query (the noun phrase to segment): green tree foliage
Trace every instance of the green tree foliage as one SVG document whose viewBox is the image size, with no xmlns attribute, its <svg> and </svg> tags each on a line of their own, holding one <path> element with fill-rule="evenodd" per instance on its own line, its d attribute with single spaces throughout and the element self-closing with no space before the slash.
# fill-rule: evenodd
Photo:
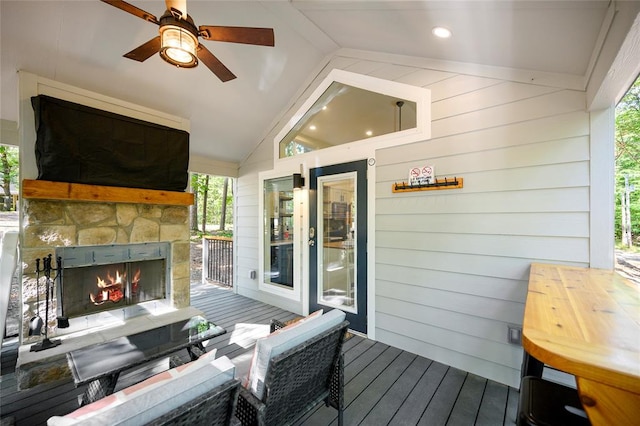
<svg viewBox="0 0 640 426">
<path fill-rule="evenodd" d="M 194 194 L 195 201 L 192 209 L 191 222 L 192 230 L 201 232 L 205 232 L 202 225 L 204 221 L 208 230 L 215 230 L 222 231 L 233 227 L 233 195 L 231 191 L 225 189 L 225 181 L 228 181 L 228 188 L 232 187 L 230 178 L 215 176 L 209 176 L 202 174 L 191 174 L 191 189 Z M 222 224 L 220 223 L 223 216 L 226 221 Z"/>
<path fill-rule="evenodd" d="M 615 225 L 616 239 L 620 241 L 622 232 L 621 226 L 622 216 L 622 197 L 625 191 L 625 176 L 628 176 L 629 186 L 636 189 L 629 194 L 631 225 L 631 232 L 633 237 L 634 245 L 638 244 L 640 233 L 640 76 L 622 99 L 616 108 L 616 197 L 616 206 Z"/>
<path fill-rule="evenodd" d="M 18 148 L 10 146 L 0 145 L 0 163 L 1 183 L 3 191 L 2 203 L 0 205 L 0 210 L 5 211 L 11 210 L 12 206 L 12 194 L 11 190 L 12 186 L 17 188 L 18 180 L 19 161 L 18 152 Z"/>
</svg>

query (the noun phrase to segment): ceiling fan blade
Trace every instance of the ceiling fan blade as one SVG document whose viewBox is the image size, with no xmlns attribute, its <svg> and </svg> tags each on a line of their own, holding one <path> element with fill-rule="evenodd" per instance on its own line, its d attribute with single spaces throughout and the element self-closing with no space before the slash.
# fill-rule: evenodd
<svg viewBox="0 0 640 426">
<path fill-rule="evenodd" d="M 199 27 L 200 34 L 204 39 L 218 41 L 267 46 L 274 46 L 274 32 L 272 28 L 231 27 L 229 26 L 212 26 L 204 25 Z"/>
<path fill-rule="evenodd" d="M 236 78 L 236 76 L 216 57 L 205 47 L 201 43 L 197 50 L 197 55 L 200 60 L 223 82 L 225 82 Z"/>
<path fill-rule="evenodd" d="M 139 8 L 124 1 L 120 0 L 100 0 L 103 2 L 113 6 L 131 14 L 153 23 L 159 25 L 159 21 L 154 15 L 147 12 Z"/>
<path fill-rule="evenodd" d="M 167 10 L 171 11 L 172 9 L 180 12 L 181 17 L 186 20 L 187 14 L 187 9 L 186 0 L 165 0 L 165 5 L 166 3 Z"/>
<path fill-rule="evenodd" d="M 123 56 L 127 58 L 142 62 L 144 61 L 160 50 L 161 46 L 161 41 L 160 36 L 158 36 L 127 53 Z"/>
</svg>

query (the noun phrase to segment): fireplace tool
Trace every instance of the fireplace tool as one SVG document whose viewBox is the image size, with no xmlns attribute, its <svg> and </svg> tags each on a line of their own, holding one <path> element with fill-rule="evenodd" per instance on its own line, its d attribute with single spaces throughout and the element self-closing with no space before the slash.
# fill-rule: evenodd
<svg viewBox="0 0 640 426">
<path fill-rule="evenodd" d="M 58 288 L 58 312 L 64 313 L 63 299 L 64 291 L 63 287 L 62 270 L 63 272 L 62 263 L 62 259 L 60 256 L 56 258 L 57 265 L 56 270 L 56 275 L 53 283 L 57 282 Z M 58 328 L 67 328 L 70 326 L 68 317 L 63 315 L 57 315 L 57 324 Z M 52 291 L 52 298 L 53 296 L 53 289 Z"/>
<path fill-rule="evenodd" d="M 42 332 L 43 322 L 39 312 L 40 306 L 39 302 L 40 288 L 39 284 L 40 276 L 40 261 L 39 257 L 36 261 L 36 299 L 37 297 L 36 306 L 36 316 L 32 317 L 29 323 L 29 336 L 36 335 L 41 335 Z"/>
<path fill-rule="evenodd" d="M 53 296 L 53 286 L 51 278 L 51 270 L 58 271 L 59 268 L 52 268 L 51 264 L 52 256 L 50 253 L 47 257 L 42 259 L 43 261 L 43 267 L 41 271 L 37 261 L 36 264 L 37 273 L 44 272 L 45 278 L 45 289 L 46 293 L 45 312 L 45 316 L 46 320 L 44 326 L 44 338 L 42 341 L 31 346 L 30 351 L 36 352 L 55 347 L 61 344 L 60 340 L 50 340 L 48 337 L 48 325 L 49 303 Z"/>
</svg>

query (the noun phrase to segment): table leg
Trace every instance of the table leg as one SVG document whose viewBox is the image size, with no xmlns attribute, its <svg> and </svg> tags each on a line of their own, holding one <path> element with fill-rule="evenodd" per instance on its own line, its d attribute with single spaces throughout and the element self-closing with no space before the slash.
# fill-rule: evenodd
<svg viewBox="0 0 640 426">
<path fill-rule="evenodd" d="M 203 343 L 197 343 L 197 344 L 187 347 L 187 350 L 189 354 L 192 361 L 196 360 L 205 353 L 206 353 L 206 350 L 202 344 Z"/>
<path fill-rule="evenodd" d="M 528 376 L 533 376 L 541 378 L 543 373 L 544 363 L 540 361 L 531 355 L 525 350 L 523 353 L 523 359 L 521 369 L 521 378 Z"/>
<path fill-rule="evenodd" d="M 113 393 L 120 373 L 116 373 L 96 380 L 89 383 L 83 395 L 80 404 L 82 406 L 89 404 L 105 397 Z"/>
</svg>

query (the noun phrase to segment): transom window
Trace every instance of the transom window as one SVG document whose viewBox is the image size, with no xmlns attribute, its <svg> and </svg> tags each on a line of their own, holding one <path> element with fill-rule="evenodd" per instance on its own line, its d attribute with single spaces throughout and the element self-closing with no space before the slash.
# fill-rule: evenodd
<svg viewBox="0 0 640 426">
<path fill-rule="evenodd" d="M 416 128 L 418 124 L 418 108 L 416 100 L 401 96 L 373 91 L 338 81 L 332 81 L 310 106 L 302 116 L 278 142 L 279 159 L 286 158 L 332 147 Z M 425 89 L 413 88 L 417 92 Z"/>
</svg>

